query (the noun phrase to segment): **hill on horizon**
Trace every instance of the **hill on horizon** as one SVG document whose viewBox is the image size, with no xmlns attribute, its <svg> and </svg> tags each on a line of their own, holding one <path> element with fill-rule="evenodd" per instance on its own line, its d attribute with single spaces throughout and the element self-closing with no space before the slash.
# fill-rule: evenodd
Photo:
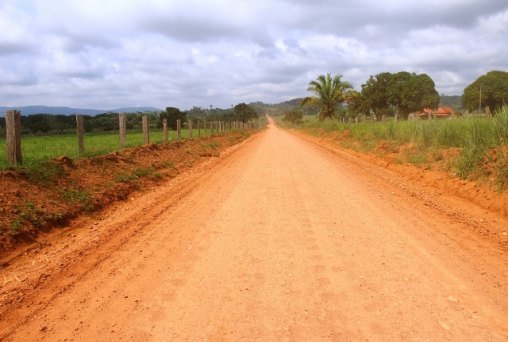
<svg viewBox="0 0 508 342">
<path fill-rule="evenodd" d="M 63 115 L 71 115 L 75 114 L 90 115 L 94 116 L 99 114 L 106 113 L 122 112 L 126 113 L 139 112 L 148 112 L 161 111 L 160 109 L 153 107 L 128 107 L 111 110 L 88 109 L 67 107 L 63 106 L 46 106 L 34 105 L 32 106 L 26 106 L 12 107 L 0 106 L 0 117 L 4 116 L 6 111 L 15 109 L 20 110 L 22 115 L 44 114 Z"/>
</svg>

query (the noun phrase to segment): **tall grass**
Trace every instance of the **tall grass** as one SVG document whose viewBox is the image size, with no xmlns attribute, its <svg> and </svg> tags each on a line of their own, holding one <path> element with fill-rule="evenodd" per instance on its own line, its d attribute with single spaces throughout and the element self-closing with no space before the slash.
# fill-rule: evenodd
<svg viewBox="0 0 508 342">
<path fill-rule="evenodd" d="M 503 165 L 508 166 L 508 155 L 504 154 L 508 145 L 508 110 L 506 106 L 492 118 L 477 117 L 461 118 L 450 120 L 368 122 L 358 123 L 342 123 L 337 120 L 319 121 L 315 118 L 306 118 L 303 125 L 304 128 L 313 132 L 319 132 L 348 131 L 349 138 L 359 143 L 365 148 L 373 148 L 380 141 L 391 141 L 398 144 L 404 144 L 411 143 L 423 149 L 434 149 L 461 148 L 461 153 L 455 164 L 457 174 L 465 179 L 477 170 L 489 151 L 496 148 L 500 174 L 508 175 L 508 170 L 503 169 Z"/>
</svg>

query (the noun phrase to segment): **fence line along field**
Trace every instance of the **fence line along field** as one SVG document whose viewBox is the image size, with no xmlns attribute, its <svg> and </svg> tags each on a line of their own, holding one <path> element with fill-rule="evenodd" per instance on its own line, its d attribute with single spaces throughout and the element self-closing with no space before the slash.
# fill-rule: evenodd
<svg viewBox="0 0 508 342">
<path fill-rule="evenodd" d="M 49 135 L 33 135 L 23 136 L 21 145 L 22 165 L 33 166 L 52 158 L 64 156 L 74 158 L 101 155 L 128 147 L 134 147 L 149 143 L 160 143 L 173 140 L 204 137 L 230 130 L 259 127 L 259 123 L 253 123 L 214 121 L 199 121 L 193 126 L 191 122 L 180 123 L 177 119 L 177 130 L 171 130 L 164 122 L 165 128 L 150 128 L 147 119 L 142 129 L 133 129 L 120 131 L 102 132 L 90 132 L 84 134 L 82 129 L 80 130 L 78 124 L 78 133 L 69 133 Z M 0 154 L 0 170 L 17 164 L 21 162 L 14 162 L 8 154 Z M 0 138 L 0 149 L 4 151 L 10 150 L 8 140 L 4 139 L 5 133 Z M 21 134 L 13 127 L 13 134 L 19 138 Z"/>
<path fill-rule="evenodd" d="M 22 151 L 24 163 L 28 165 L 41 162 L 53 158 L 63 156 L 74 158 L 78 157 L 77 141 L 76 134 L 63 134 L 61 135 L 27 136 L 22 138 Z M 85 134 L 85 156 L 92 156 L 104 154 L 121 149 L 118 132 L 94 132 Z M 143 133 L 141 130 L 127 131 L 127 136 L 126 147 L 133 147 L 142 145 L 144 141 Z M 5 152 L 6 150 L 6 141 L 3 136 L 0 140 L 0 169 L 8 168 L 8 163 Z M 150 141 L 153 143 L 163 143 L 163 133 L 162 129 L 152 129 L 150 132 Z M 169 131 L 169 140 L 177 140 L 177 135 L 176 131 Z M 189 139 L 189 134 L 188 130 L 182 130 L 182 139 Z M 207 130 L 201 129 L 201 136 L 210 135 L 211 131 Z M 197 130 L 192 134 L 197 138 Z"/>
</svg>

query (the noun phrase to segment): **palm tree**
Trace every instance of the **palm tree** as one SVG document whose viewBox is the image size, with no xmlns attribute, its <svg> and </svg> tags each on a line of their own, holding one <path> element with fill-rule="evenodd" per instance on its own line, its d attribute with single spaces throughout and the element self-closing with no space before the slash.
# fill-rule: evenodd
<svg viewBox="0 0 508 342">
<path fill-rule="evenodd" d="M 315 80 L 310 82 L 307 90 L 315 94 L 315 95 L 304 98 L 300 103 L 301 106 L 308 104 L 318 105 L 320 109 L 319 114 L 319 119 L 323 120 L 326 118 L 334 118 L 336 108 L 339 103 L 349 102 L 351 95 L 353 95 L 353 87 L 348 81 L 341 81 L 342 75 L 336 75 L 332 78 L 329 72 L 325 75 L 321 75 Z"/>
</svg>

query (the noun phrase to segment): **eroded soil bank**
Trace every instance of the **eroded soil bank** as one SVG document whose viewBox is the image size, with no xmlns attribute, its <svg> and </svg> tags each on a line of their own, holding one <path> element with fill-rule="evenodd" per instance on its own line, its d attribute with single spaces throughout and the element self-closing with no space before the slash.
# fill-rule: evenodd
<svg viewBox="0 0 508 342">
<path fill-rule="evenodd" d="M 23 243 L 32 241 L 42 232 L 66 224 L 68 220 L 85 213 L 94 213 L 116 201 L 126 199 L 131 193 L 151 186 L 185 171 L 204 159 L 217 156 L 225 149 L 246 139 L 253 132 L 241 131 L 232 131 L 220 135 L 193 140 L 175 141 L 164 144 L 152 144 L 140 147 L 121 150 L 102 156 L 75 160 L 65 157 L 54 159 L 36 167 L 0 171 L 0 255 Z"/>
</svg>

